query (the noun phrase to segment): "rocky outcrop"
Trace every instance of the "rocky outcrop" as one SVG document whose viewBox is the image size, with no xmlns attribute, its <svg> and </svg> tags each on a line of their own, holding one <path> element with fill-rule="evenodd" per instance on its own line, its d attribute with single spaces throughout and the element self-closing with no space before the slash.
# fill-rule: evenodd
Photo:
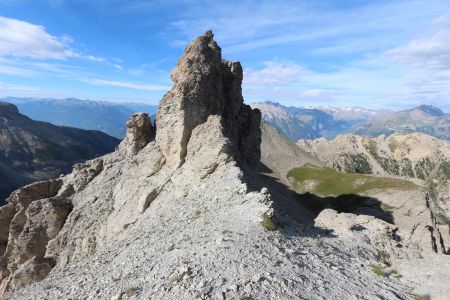
<svg viewBox="0 0 450 300">
<path fill-rule="evenodd" d="M 3 245 L 0 268 L 1 279 L 0 290 L 3 292 L 21 287 L 32 281 L 41 280 L 49 273 L 54 264 L 54 260 L 45 257 L 46 247 L 49 241 L 55 238 L 64 224 L 65 220 L 71 209 L 71 205 L 66 198 L 58 195 L 63 183 L 61 179 L 31 184 L 16 191 L 8 198 L 8 204 L 3 207 L 0 212 L 0 219 L 2 220 L 1 235 Z"/>
<path fill-rule="evenodd" d="M 134 113 L 126 123 L 126 127 L 127 131 L 125 139 L 120 143 L 119 147 L 119 151 L 125 155 L 128 156 L 134 155 L 146 145 L 147 145 L 150 140 L 154 139 L 154 129 L 151 124 L 149 115 L 146 113 Z"/>
<path fill-rule="evenodd" d="M 324 209 L 317 217 L 314 222 L 316 226 L 324 229 L 331 230 L 333 234 L 358 240 L 362 242 L 370 244 L 378 251 L 380 258 L 385 263 L 390 265 L 394 260 L 416 258 L 421 256 L 421 250 L 417 245 L 406 238 L 397 226 L 388 223 L 373 216 L 363 215 L 357 215 L 349 213 L 339 213 L 331 209 Z"/>
<path fill-rule="evenodd" d="M 177 167 L 183 164 L 186 158 L 189 141 L 195 127 L 206 122 L 209 116 L 219 116 L 218 122 L 208 125 L 216 127 L 227 140 L 228 148 L 226 152 L 237 159 L 241 158 L 237 153 L 248 154 L 252 153 L 253 160 L 259 160 L 259 144 L 258 135 L 253 134 L 252 130 L 259 130 L 260 113 L 243 104 L 243 99 L 241 91 L 241 86 L 243 75 L 242 68 L 239 62 L 230 62 L 222 60 L 220 48 L 214 40 L 212 32 L 208 32 L 193 41 L 186 49 L 184 54 L 179 60 L 176 67 L 172 73 L 173 87 L 162 99 L 156 118 L 157 129 L 156 136 L 156 141 L 166 159 L 168 164 Z"/>
</svg>

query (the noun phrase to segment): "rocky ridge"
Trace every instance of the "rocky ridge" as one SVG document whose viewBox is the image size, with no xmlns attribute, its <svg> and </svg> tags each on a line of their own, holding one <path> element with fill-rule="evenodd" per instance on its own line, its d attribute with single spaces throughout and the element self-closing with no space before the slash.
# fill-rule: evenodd
<svg viewBox="0 0 450 300">
<path fill-rule="evenodd" d="M 404 176 L 426 180 L 436 169 L 443 168 L 450 160 L 450 146 L 449 142 L 440 140 L 431 136 L 421 133 L 411 133 L 409 134 L 396 134 L 388 136 L 382 135 L 375 138 L 366 137 L 350 134 L 343 134 L 338 136 L 334 139 L 329 141 L 323 138 L 312 140 L 299 140 L 297 143 L 302 149 L 312 154 L 332 167 L 341 171 L 385 175 L 397 175 Z M 441 170 L 440 177 L 447 177 L 446 170 Z"/>
<path fill-rule="evenodd" d="M 379 254 L 392 249 L 384 245 L 397 245 L 392 260 L 400 259 L 409 253 L 412 258 L 421 254 L 408 249 L 405 233 L 380 220 L 359 218 L 364 228 L 351 225 L 345 232 L 323 222 L 324 216 L 335 213 L 327 210 L 317 220 L 317 225 L 325 228 L 310 227 L 295 221 L 290 214 L 276 205 L 278 193 L 261 186 L 260 178 L 256 171 L 270 154 L 261 150 L 262 134 L 271 130 L 261 130 L 259 112 L 244 104 L 241 92 L 242 70 L 240 64 L 221 60 L 221 50 L 208 31 L 189 45 L 172 73 L 174 88 L 162 99 L 154 128 L 146 114 L 134 114 L 127 124 L 127 136 L 114 153 L 76 165 L 72 173 L 53 181 L 39 182 L 19 189 L 8 198 L 8 204 L 0 209 L 1 237 L 6 250 L 0 259 L 1 290 L 6 299 L 179 299 L 194 298 L 233 299 L 250 297 L 260 299 L 296 299 L 357 298 L 411 299 L 415 296 L 410 290 L 418 285 L 417 281 L 377 275 L 369 265 L 383 261 Z M 366 242 L 375 235 L 385 242 L 380 245 Z M 270 131 L 272 141 L 280 141 L 275 131 Z M 346 215 L 352 219 L 359 217 L 354 215 Z"/>
<path fill-rule="evenodd" d="M 412 133 L 408 134 L 396 134 L 389 136 L 382 135 L 376 138 L 371 138 L 348 134 L 341 135 L 330 141 L 324 139 L 308 140 L 301 140 L 296 144 L 329 166 L 339 171 L 372 174 L 387 176 L 400 176 L 419 179 L 420 183 L 425 185 L 430 195 L 431 203 L 441 223 L 446 223 L 450 214 L 450 143 L 422 133 Z"/>
</svg>

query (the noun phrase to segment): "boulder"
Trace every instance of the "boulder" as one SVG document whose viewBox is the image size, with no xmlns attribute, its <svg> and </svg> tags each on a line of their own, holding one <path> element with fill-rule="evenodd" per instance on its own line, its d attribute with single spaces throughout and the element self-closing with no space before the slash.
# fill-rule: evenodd
<svg viewBox="0 0 450 300">
<path fill-rule="evenodd" d="M 126 124 L 127 133 L 125 138 L 119 146 L 119 151 L 125 155 L 130 156 L 134 155 L 146 145 L 154 136 L 154 129 L 151 124 L 149 115 L 146 113 L 134 113 L 129 119 Z"/>
<path fill-rule="evenodd" d="M 359 243 L 365 243 L 371 245 L 378 254 L 379 258 L 389 264 L 394 260 L 401 258 L 415 258 L 421 256 L 421 249 L 415 243 L 411 243 L 404 238 L 408 235 L 399 231 L 397 226 L 386 222 L 373 216 L 365 215 L 357 215 L 350 213 L 339 213 L 332 209 L 323 209 L 314 221 L 315 226 L 323 229 L 330 230 L 332 234 L 351 240 L 355 240 Z"/>
</svg>

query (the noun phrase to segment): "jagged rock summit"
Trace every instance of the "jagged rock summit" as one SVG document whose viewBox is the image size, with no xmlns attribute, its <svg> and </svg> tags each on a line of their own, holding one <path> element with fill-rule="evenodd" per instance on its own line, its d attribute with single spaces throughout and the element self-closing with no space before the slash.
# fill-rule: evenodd
<svg viewBox="0 0 450 300">
<path fill-rule="evenodd" d="M 203 141 L 217 148 L 216 142 L 222 145 L 220 150 L 238 160 L 245 157 L 250 160 L 259 160 L 260 156 L 259 144 L 261 140 L 252 140 L 255 136 L 252 131 L 259 129 L 260 115 L 259 110 L 253 110 L 248 106 L 243 104 L 241 85 L 243 77 L 242 67 L 239 62 L 230 62 L 222 60 L 220 48 L 214 40 L 212 32 L 208 32 L 194 40 L 186 49 L 172 73 L 173 87 L 162 99 L 156 118 L 157 129 L 156 141 L 169 164 L 177 166 L 185 161 L 188 150 L 188 144 L 191 137 L 195 139 L 200 135 L 206 135 L 210 129 L 222 132 L 224 140 L 220 141 Z M 201 128 L 196 127 L 203 123 Z"/>
<path fill-rule="evenodd" d="M 367 298 L 404 299 L 412 298 L 409 288 L 413 284 L 374 274 L 369 264 L 378 260 L 378 250 L 368 243 L 327 235 L 320 229 L 309 230 L 276 208 L 270 190 L 261 186 L 253 166 L 259 162 L 261 138 L 260 113 L 244 104 L 241 92 L 242 70 L 240 64 L 224 61 L 210 31 L 193 41 L 187 48 L 172 74 L 174 85 L 162 100 L 154 129 L 147 114 L 134 114 L 127 124 L 127 136 L 115 152 L 74 166 L 73 172 L 54 181 L 39 182 L 22 188 L 12 194 L 6 206 L 0 208 L 0 239 L 6 250 L 0 258 L 0 289 L 5 299 L 236 299 L 240 298 L 271 299 L 349 299 L 363 295 Z M 374 222 L 376 228 L 385 226 Z"/>
</svg>

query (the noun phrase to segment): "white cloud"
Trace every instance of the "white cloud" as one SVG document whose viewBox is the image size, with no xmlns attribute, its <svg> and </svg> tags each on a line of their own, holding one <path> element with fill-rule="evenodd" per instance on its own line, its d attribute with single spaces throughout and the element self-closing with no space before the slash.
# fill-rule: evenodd
<svg viewBox="0 0 450 300">
<path fill-rule="evenodd" d="M 247 99 L 251 101 L 258 101 L 266 99 L 270 99 L 290 105 L 314 105 L 326 103 L 330 104 L 351 105 L 366 103 L 370 106 L 385 105 L 392 101 L 392 97 L 399 93 L 398 87 L 401 83 L 403 72 L 401 68 L 388 68 L 385 61 L 365 59 L 361 61 L 357 61 L 326 71 L 314 71 L 295 63 L 266 62 L 263 68 L 246 70 L 244 78 L 243 91 Z"/>
<path fill-rule="evenodd" d="M 140 90 L 153 91 L 165 91 L 170 89 L 171 87 L 170 86 L 154 84 L 146 84 L 130 82 L 123 81 L 109 80 L 97 79 L 93 78 L 95 79 L 83 79 L 82 81 L 89 84 L 93 85 L 102 86 L 109 86 L 125 88 Z"/>
<path fill-rule="evenodd" d="M 64 60 L 68 58 L 79 58 L 88 60 L 93 62 L 106 63 L 110 63 L 105 58 L 84 53 L 74 50 L 69 46 L 75 42 L 70 36 L 64 35 L 57 37 L 50 34 L 46 31 L 45 27 L 27 22 L 15 19 L 0 16 L 0 57 L 7 57 L 9 56 L 21 58 L 49 59 Z"/>
<path fill-rule="evenodd" d="M 60 38 L 53 36 L 46 32 L 45 28 L 41 26 L 18 20 L 0 16 L 0 56 L 6 56 L 29 57 L 41 59 L 64 59 L 75 55 L 69 48 L 66 43 L 68 40 L 67 36 Z"/>
<path fill-rule="evenodd" d="M 444 1 L 439 0 L 428 3 L 418 0 L 391 1 L 370 2 L 337 10 L 333 1 L 326 1 L 319 4 L 315 1 L 282 1 L 282 3 L 272 1 L 242 2 L 236 7 L 235 3 L 229 1 L 213 2 L 204 2 L 192 1 L 177 17 L 170 25 L 167 34 L 169 40 L 190 40 L 208 29 L 212 29 L 220 41 L 225 53 L 229 54 L 241 54 L 252 51 L 257 53 L 264 48 L 276 48 L 281 49 L 287 46 L 302 46 L 299 51 L 308 52 L 312 49 L 334 47 L 348 45 L 339 49 L 351 53 L 360 53 L 366 51 L 386 49 L 395 45 L 407 34 L 415 32 L 427 24 L 431 18 L 442 12 L 449 5 Z M 354 43 L 364 39 L 357 47 L 353 47 Z"/>
</svg>

